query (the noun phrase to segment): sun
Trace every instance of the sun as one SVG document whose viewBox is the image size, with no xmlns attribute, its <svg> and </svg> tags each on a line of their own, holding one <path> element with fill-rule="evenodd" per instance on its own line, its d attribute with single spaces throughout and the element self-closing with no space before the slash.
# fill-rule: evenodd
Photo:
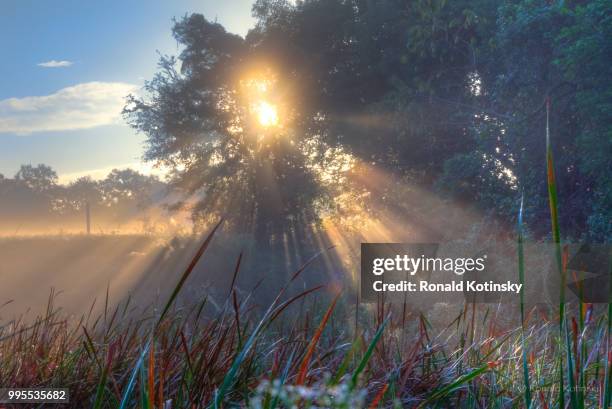
<svg viewBox="0 0 612 409">
<path fill-rule="evenodd" d="M 250 115 L 254 123 L 262 128 L 283 127 L 285 121 L 281 119 L 281 109 L 279 109 L 279 103 L 277 89 L 277 76 L 268 70 L 256 73 L 254 73 L 240 80 L 239 84 L 242 96 L 245 100 Z"/>
<path fill-rule="evenodd" d="M 254 107 L 254 111 L 256 115 L 258 121 L 261 126 L 266 127 L 270 127 L 278 125 L 279 121 L 278 112 L 276 106 L 269 103 L 265 101 L 259 101 Z"/>
</svg>

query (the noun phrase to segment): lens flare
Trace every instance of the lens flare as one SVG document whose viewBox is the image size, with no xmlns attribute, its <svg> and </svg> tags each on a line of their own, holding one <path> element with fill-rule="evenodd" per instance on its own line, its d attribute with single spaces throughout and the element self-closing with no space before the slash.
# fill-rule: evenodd
<svg viewBox="0 0 612 409">
<path fill-rule="evenodd" d="M 276 106 L 273 105 L 265 101 L 260 101 L 255 105 L 254 110 L 258 121 L 261 126 L 265 127 L 269 127 L 278 125 L 279 119 L 277 110 Z"/>
</svg>

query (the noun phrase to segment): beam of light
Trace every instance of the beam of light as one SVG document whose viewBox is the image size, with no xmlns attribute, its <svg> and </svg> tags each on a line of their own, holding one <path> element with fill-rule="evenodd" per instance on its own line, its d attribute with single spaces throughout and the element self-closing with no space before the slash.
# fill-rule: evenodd
<svg viewBox="0 0 612 409">
<path fill-rule="evenodd" d="M 0 304 L 10 299 L 16 300 L 1 311 L 4 317 L 18 317 L 29 312 L 28 320 L 43 312 L 46 306 L 50 288 L 57 288 L 59 297 L 58 305 L 69 314 L 79 316 L 90 309 L 94 300 L 98 300 L 92 312 L 93 318 L 103 311 L 106 287 L 110 286 L 111 303 L 123 300 L 137 289 L 152 268 L 157 256 L 164 248 L 156 240 L 142 236 L 126 236 L 93 236 L 86 240 L 78 237 L 50 236 L 14 239 L 3 241 L 7 246 L 0 246 L 0 255 L 11 268 L 4 277 L 5 283 L 0 290 Z M 142 290 L 136 303 L 146 307 L 150 301 L 151 295 Z M 38 257 L 27 257 L 26 254 L 36 254 Z M 158 279 L 159 284 L 163 282 L 164 277 Z M 44 283 L 44 285 L 35 285 L 31 283 Z"/>
<path fill-rule="evenodd" d="M 461 204 L 443 199 L 429 189 L 421 187 L 405 178 L 400 177 L 368 163 L 346 152 L 333 152 L 327 151 L 325 165 L 314 163 L 311 168 L 318 176 L 319 182 L 324 189 L 332 189 L 334 193 L 334 210 L 323 217 L 321 229 L 312 235 L 320 248 L 329 243 L 335 245 L 334 252 L 341 265 L 334 268 L 341 267 L 353 285 L 358 285 L 359 259 L 359 245 L 364 242 L 439 242 L 466 237 L 482 219 L 482 215 Z"/>
</svg>

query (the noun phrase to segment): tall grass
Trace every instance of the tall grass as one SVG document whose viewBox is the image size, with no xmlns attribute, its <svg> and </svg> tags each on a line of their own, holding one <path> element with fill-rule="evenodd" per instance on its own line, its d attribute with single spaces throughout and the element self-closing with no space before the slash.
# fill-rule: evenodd
<svg viewBox="0 0 612 409">
<path fill-rule="evenodd" d="M 568 359 L 568 378 L 571 401 L 572 408 L 577 409 L 576 393 L 573 380 L 573 374 L 571 362 L 572 357 L 569 346 L 563 342 L 568 338 L 568 329 L 566 323 L 565 300 L 566 272 L 562 262 L 560 231 L 558 213 L 558 200 L 555 177 L 553 155 L 550 134 L 550 97 L 546 98 L 546 150 L 547 184 L 551 218 L 552 236 L 554 245 L 555 255 L 558 271 L 561 277 L 560 284 L 559 319 L 559 350 L 566 350 Z M 564 368 L 563 357 L 564 353 L 558 353 L 559 382 L 559 408 L 565 408 Z"/>
<path fill-rule="evenodd" d="M 286 408 L 294 404 L 303 407 L 464 407 L 526 407 L 525 366 L 531 383 L 531 407 L 552 408 L 558 404 L 558 371 L 557 362 L 559 350 L 550 348 L 558 339 L 553 330 L 556 324 L 540 319 L 534 320 L 526 313 L 521 327 L 495 330 L 500 325 L 492 314 L 475 310 L 476 318 L 467 310 L 461 311 L 448 328 L 453 331 L 448 338 L 440 338 L 422 317 L 405 324 L 400 314 L 390 314 L 378 325 L 376 315 L 360 314 L 370 322 L 362 322 L 363 333 L 353 335 L 347 331 L 355 326 L 345 319 L 353 315 L 345 297 L 322 304 L 320 290 L 280 299 L 262 314 L 251 307 L 252 293 L 240 298 L 233 290 L 219 313 L 202 312 L 199 304 L 190 309 L 169 308 L 163 318 L 133 319 L 124 304 L 104 313 L 108 318 L 83 319 L 78 328 L 66 321 L 50 302 L 48 311 L 31 325 L 21 322 L 7 323 L 0 331 L 0 376 L 3 386 L 28 386 L 69 387 L 71 394 L 71 407 L 118 408 L 122 403 L 128 408 L 176 408 L 215 407 Z M 577 338 L 589 346 L 588 356 L 580 360 L 580 369 L 589 388 L 580 398 L 585 407 L 605 407 L 607 396 L 598 394 L 597 387 L 599 368 L 606 368 L 603 383 L 609 384 L 609 319 L 596 307 Z M 292 308 L 291 300 L 302 300 L 307 308 Z M 491 331 L 473 331 L 473 320 Z M 467 343 L 470 333 L 475 336 Z"/>
<path fill-rule="evenodd" d="M 524 197 L 522 194 L 521 199 L 518 220 L 517 238 L 518 260 L 519 283 L 522 285 L 520 292 L 520 309 L 521 331 L 522 364 L 523 366 L 523 375 L 525 387 L 524 398 L 526 408 L 530 408 L 532 402 L 531 387 L 529 377 L 529 372 L 527 355 L 525 311 L 525 301 L 524 297 L 525 277 L 524 248 L 523 217 L 524 205 Z"/>
</svg>

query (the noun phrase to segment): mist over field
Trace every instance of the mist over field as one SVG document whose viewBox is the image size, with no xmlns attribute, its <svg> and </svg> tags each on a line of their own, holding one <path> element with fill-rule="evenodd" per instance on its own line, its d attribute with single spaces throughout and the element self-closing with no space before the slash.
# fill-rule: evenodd
<svg viewBox="0 0 612 409">
<path fill-rule="evenodd" d="M 31 320 L 46 310 L 52 293 L 54 304 L 69 315 L 96 314 L 108 305 L 114 307 L 129 298 L 134 316 L 158 308 L 170 291 L 169 283 L 174 282 L 191 259 L 209 226 L 195 224 L 192 215 L 194 201 L 181 201 L 172 185 L 129 169 L 112 171 L 106 178 L 99 180 L 83 177 L 68 184 L 59 184 L 54 170 L 44 165 L 24 165 L 14 178 L 1 179 L 1 211 L 0 257 L 3 261 L 0 272 L 7 280 L 0 291 L 0 299 L 4 304 L 0 314 L 5 319 L 17 318 L 26 311 L 25 320 Z M 364 210 L 357 208 L 345 220 L 327 216 L 319 223 L 263 238 L 259 233 L 229 227 L 217 240 L 204 263 L 198 265 L 180 301 L 188 305 L 208 295 L 214 304 L 225 298 L 240 253 L 243 270 L 236 285 L 244 294 L 265 282 L 256 292 L 258 301 L 264 307 L 292 272 L 309 262 L 308 271 L 292 292 L 322 284 L 330 288 L 343 287 L 354 299 L 358 298 L 359 248 L 361 241 L 382 242 L 431 242 L 466 238 L 481 247 L 489 234 L 499 234 L 503 226 L 497 223 L 492 231 L 479 221 L 479 216 L 465 207 L 452 205 L 411 188 L 398 189 L 392 176 L 379 175 L 375 188 L 371 181 L 362 181 L 368 188 L 389 191 L 402 199 L 395 213 L 378 211 L 379 220 L 368 217 Z M 400 209 L 420 209 L 418 219 L 408 218 Z M 368 176 L 374 176 L 373 170 L 368 168 Z"/>
</svg>

